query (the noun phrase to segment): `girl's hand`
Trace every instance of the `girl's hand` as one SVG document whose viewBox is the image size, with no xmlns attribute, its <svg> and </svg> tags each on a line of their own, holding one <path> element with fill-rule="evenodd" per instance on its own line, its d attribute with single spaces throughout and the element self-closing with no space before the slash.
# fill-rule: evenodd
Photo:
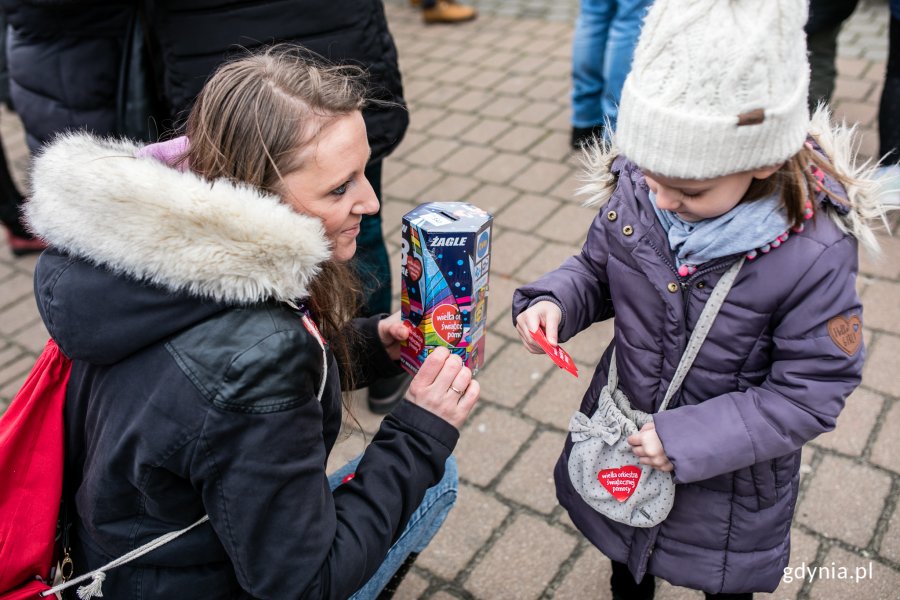
<svg viewBox="0 0 900 600">
<path fill-rule="evenodd" d="M 519 314 L 516 319 L 516 329 L 523 343 L 528 351 L 534 354 L 541 354 L 545 351 L 532 339 L 531 332 L 543 327 L 547 342 L 556 347 L 558 330 L 562 315 L 560 308 L 554 302 L 546 301 L 540 301 Z"/>
<path fill-rule="evenodd" d="M 471 369 L 463 366 L 462 359 L 443 347 L 438 347 L 430 353 L 413 379 L 406 394 L 408 400 L 431 412 L 460 429 L 467 418 L 480 394 L 480 386 L 472 377 Z"/>
<path fill-rule="evenodd" d="M 626 441 L 632 446 L 632 452 L 640 458 L 639 462 L 664 472 L 671 472 L 675 468 L 666 455 L 661 442 L 655 430 L 655 424 L 651 422 L 644 425 L 639 432 L 628 437 Z"/>
<path fill-rule="evenodd" d="M 378 322 L 378 333 L 380 340 L 384 346 L 386 351 L 392 360 L 399 360 L 401 347 L 400 342 L 406 340 L 409 335 L 409 329 L 401 320 L 399 311 L 383 319 Z"/>
</svg>

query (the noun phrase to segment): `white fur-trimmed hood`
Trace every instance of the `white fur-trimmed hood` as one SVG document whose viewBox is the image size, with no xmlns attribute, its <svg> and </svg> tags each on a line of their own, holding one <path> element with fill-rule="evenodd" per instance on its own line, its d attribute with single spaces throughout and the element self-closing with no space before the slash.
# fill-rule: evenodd
<svg viewBox="0 0 900 600">
<path fill-rule="evenodd" d="M 332 253 L 319 219 L 296 213 L 276 197 L 222 180 L 209 182 L 190 172 L 180 172 L 151 157 L 134 158 L 139 147 L 127 141 L 97 138 L 82 132 L 60 136 L 35 159 L 32 175 L 32 195 L 24 209 L 33 232 L 65 252 L 141 280 L 169 289 L 220 302 L 246 304 L 271 299 L 287 301 L 308 296 L 308 285 L 320 266 Z"/>
</svg>

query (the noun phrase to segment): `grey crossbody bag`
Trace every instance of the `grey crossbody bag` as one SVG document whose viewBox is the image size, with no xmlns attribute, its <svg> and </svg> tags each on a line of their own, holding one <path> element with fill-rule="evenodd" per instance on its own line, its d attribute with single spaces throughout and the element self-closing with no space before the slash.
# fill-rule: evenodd
<svg viewBox="0 0 900 600">
<path fill-rule="evenodd" d="M 619 389 L 615 350 L 611 357 L 607 385 L 602 388 L 596 410 L 590 418 L 578 410 L 571 418 L 569 428 L 573 444 L 568 461 L 568 471 L 572 485 L 586 503 L 599 513 L 612 520 L 635 527 L 650 527 L 660 524 L 668 515 L 674 503 L 675 487 L 672 473 L 660 471 L 639 462 L 639 458 L 633 454 L 626 438 L 640 430 L 644 425 L 653 421 L 653 415 L 634 409 L 625 394 Z M 699 318 L 685 349 L 659 410 L 663 412 L 679 389 L 710 329 L 744 261 L 743 258 L 729 268 L 716 285 Z"/>
</svg>

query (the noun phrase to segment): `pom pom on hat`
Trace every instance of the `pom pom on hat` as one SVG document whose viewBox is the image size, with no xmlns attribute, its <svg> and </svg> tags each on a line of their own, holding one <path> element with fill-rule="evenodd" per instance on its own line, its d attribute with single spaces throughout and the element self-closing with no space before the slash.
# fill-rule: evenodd
<svg viewBox="0 0 900 600">
<path fill-rule="evenodd" d="M 647 14 L 621 98 L 615 142 L 629 159 L 648 171 L 674 178 L 704 179 L 771 166 L 787 160 L 802 148 L 807 135 L 809 119 L 807 104 L 809 74 L 804 27 L 807 17 L 807 0 L 656 0 Z"/>
</svg>

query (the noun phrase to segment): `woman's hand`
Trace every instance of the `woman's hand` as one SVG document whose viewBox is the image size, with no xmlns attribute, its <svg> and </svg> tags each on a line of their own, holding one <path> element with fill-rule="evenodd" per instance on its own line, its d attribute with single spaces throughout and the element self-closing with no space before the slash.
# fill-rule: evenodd
<svg viewBox="0 0 900 600">
<path fill-rule="evenodd" d="M 463 365 L 462 359 L 443 347 L 438 347 L 429 354 L 411 383 L 406 396 L 408 400 L 433 413 L 460 429 L 467 418 L 480 394 L 480 386 L 472 377 L 471 370 Z"/>
<path fill-rule="evenodd" d="M 528 351 L 534 354 L 541 354 L 545 351 L 532 339 L 531 332 L 543 327 L 547 342 L 556 347 L 559 324 L 562 316 L 561 308 L 553 302 L 547 301 L 540 301 L 519 314 L 516 319 L 516 328 L 520 338 Z"/>
<path fill-rule="evenodd" d="M 409 335 L 409 331 L 408 326 L 401 321 L 400 312 L 398 311 L 388 317 L 381 319 L 378 323 L 378 333 L 380 340 L 384 346 L 386 351 L 392 360 L 399 360 L 400 356 L 401 342 L 407 339 Z"/>
<path fill-rule="evenodd" d="M 626 441 L 632 446 L 632 452 L 641 459 L 638 461 L 642 464 L 651 466 L 655 469 L 665 472 L 673 471 L 674 466 L 669 460 L 663 448 L 661 441 L 656 432 L 654 423 L 651 422 L 646 424 L 636 433 L 628 437 Z"/>
</svg>

